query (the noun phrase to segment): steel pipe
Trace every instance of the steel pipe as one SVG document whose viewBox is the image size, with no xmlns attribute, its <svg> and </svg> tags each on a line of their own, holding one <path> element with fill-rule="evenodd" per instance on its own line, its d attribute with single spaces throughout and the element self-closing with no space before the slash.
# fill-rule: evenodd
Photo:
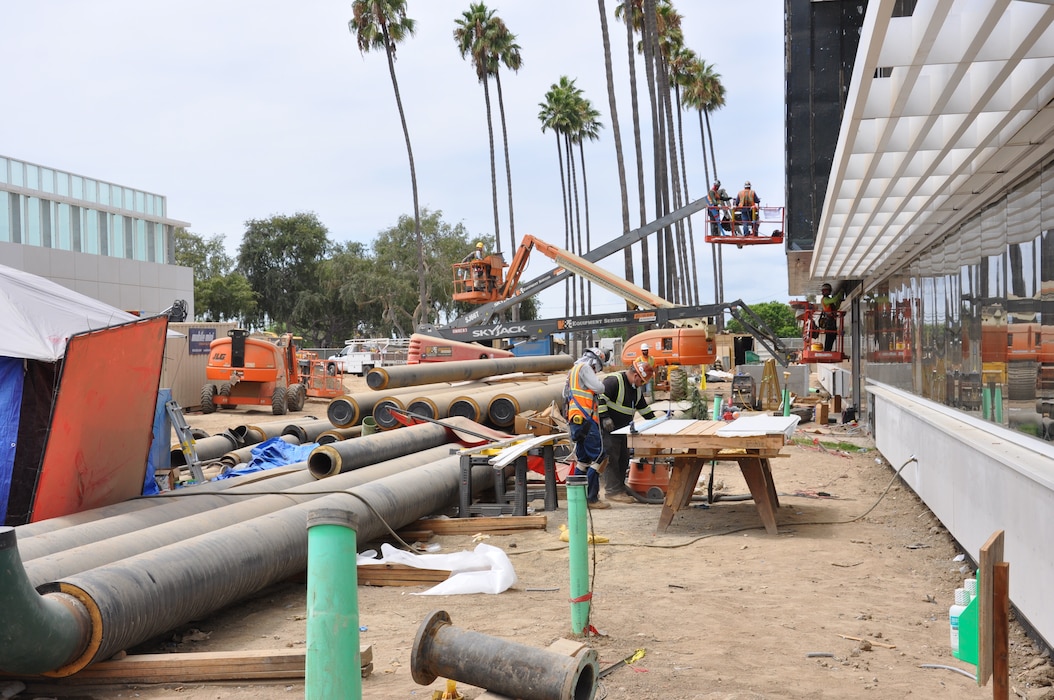
<svg viewBox="0 0 1054 700">
<path fill-rule="evenodd" d="M 493 376 L 521 372 L 558 372 L 567 370 L 573 365 L 573 359 L 568 354 L 538 357 L 518 357 L 417 364 L 396 366 L 384 368 L 375 368 L 367 374 L 367 383 L 369 387 L 376 390 L 446 381 L 455 382 L 461 380 L 480 379 Z"/>
<path fill-rule="evenodd" d="M 312 451 L 308 459 L 308 469 L 312 476 L 319 479 L 331 476 L 355 469 L 365 465 L 445 444 L 449 441 L 449 435 L 444 427 L 433 424 L 421 424 L 361 437 L 357 439 L 319 446 Z"/>
<path fill-rule="evenodd" d="M 359 437 L 362 435 L 362 425 L 342 428 L 336 428 L 324 432 L 319 435 L 316 440 L 320 445 L 329 444 L 347 439 Z"/>
<path fill-rule="evenodd" d="M 282 435 L 286 428 L 292 425 L 308 425 L 319 422 L 317 418 L 312 416 L 309 416 L 289 421 L 275 421 L 253 425 L 248 425 L 244 426 L 247 439 L 249 435 L 254 434 L 260 436 L 255 442 L 262 442 L 268 439 Z"/>
<path fill-rule="evenodd" d="M 230 466 L 247 463 L 252 460 L 252 452 L 259 443 L 233 450 L 222 455 L 218 458 L 221 463 Z M 280 436 L 280 439 L 289 444 L 300 444 L 299 437 L 289 434 Z"/>
<path fill-rule="evenodd" d="M 383 430 L 389 430 L 402 425 L 396 418 L 390 409 L 395 408 L 400 410 L 404 410 L 406 406 L 398 397 L 390 396 L 375 404 L 372 416 L 376 423 L 377 427 Z"/>
<path fill-rule="evenodd" d="M 220 434 L 194 440 L 195 453 L 200 461 L 208 461 L 218 458 L 227 452 L 241 447 L 236 436 L 226 431 Z M 186 456 L 178 445 L 170 450 L 170 464 L 174 467 L 185 466 L 187 463 Z"/>
<path fill-rule="evenodd" d="M 594 698 L 599 677 L 597 653 L 592 649 L 585 649 L 573 656 L 507 641 L 454 627 L 446 611 L 439 610 L 431 613 L 418 630 L 412 650 L 411 669 L 413 680 L 420 685 L 430 685 L 438 676 L 487 689 L 492 692 L 522 700 L 590 700 Z"/>
<path fill-rule="evenodd" d="M 506 427 L 514 425 L 517 414 L 527 410 L 543 410 L 549 406 L 555 401 L 560 402 L 562 395 L 563 387 L 562 383 L 549 382 L 537 386 L 524 388 L 518 388 L 514 391 L 508 391 L 498 394 L 491 399 L 488 406 L 488 416 L 491 422 L 500 427 Z"/>
<path fill-rule="evenodd" d="M 295 423 L 287 425 L 282 431 L 281 436 L 291 435 L 298 438 L 299 444 L 304 445 L 311 443 L 316 442 L 319 435 L 328 430 L 332 430 L 336 427 L 327 420 L 318 420 L 314 422 L 305 424 Z"/>
<path fill-rule="evenodd" d="M 438 461 L 450 455 L 449 447 L 443 446 L 358 469 L 321 482 L 313 479 L 306 483 L 290 480 L 278 484 L 282 493 L 269 493 L 231 501 L 222 507 L 212 508 L 153 526 L 129 531 L 123 534 L 37 558 L 29 558 L 29 551 L 22 551 L 28 579 L 35 586 L 183 541 L 300 503 L 305 503 L 338 491 L 345 491 L 411 469 Z"/>
<path fill-rule="evenodd" d="M 428 515 L 443 511 L 457 503 L 461 481 L 459 458 L 454 456 L 354 488 L 355 498 L 342 491 L 153 551 L 40 586 L 37 590 L 48 599 L 66 593 L 75 609 L 48 604 L 54 610 L 41 634 L 50 635 L 49 658 L 60 659 L 47 675 L 69 676 L 89 665 L 212 612 L 306 569 L 307 537 L 305 525 L 309 511 L 318 508 L 347 508 L 358 518 L 360 541 L 368 542 L 388 533 L 386 525 L 397 529 Z M 0 671 L 16 675 L 40 672 L 41 663 L 35 663 L 32 672 L 16 644 L 0 646 Z M 0 608 L 0 630 L 12 629 L 17 624 L 24 628 L 32 614 L 29 601 Z M 472 483 L 483 483 L 493 468 L 484 463 L 472 469 Z M 85 615 L 91 624 L 89 632 L 79 635 L 70 630 L 80 628 Z M 2 572 L 9 578 L 25 572 Z M 20 584 L 6 583 L 2 588 Z"/>
<path fill-rule="evenodd" d="M 349 394 L 333 399 L 327 409 L 327 417 L 332 424 L 339 428 L 345 428 L 361 423 L 362 418 L 373 413 L 375 407 L 378 402 L 390 396 L 397 396 L 408 393 L 421 391 L 421 387 L 403 387 L 379 391 L 368 391 Z M 450 383 L 438 383 L 434 388 L 440 391 L 450 387 Z"/>
</svg>

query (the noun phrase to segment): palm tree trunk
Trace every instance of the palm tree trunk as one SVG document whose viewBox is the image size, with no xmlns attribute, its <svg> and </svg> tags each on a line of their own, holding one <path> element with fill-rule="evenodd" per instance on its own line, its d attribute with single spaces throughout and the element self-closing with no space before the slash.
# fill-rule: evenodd
<svg viewBox="0 0 1054 700">
<path fill-rule="evenodd" d="M 510 253 L 516 250 L 517 245 L 514 222 L 513 195 L 511 176 L 511 164 L 508 145 L 507 128 L 503 99 L 503 94 L 499 75 L 496 71 L 494 75 L 496 83 L 499 107 L 499 113 L 501 124 L 506 175 L 508 196 L 508 204 L 510 228 Z"/>
<path fill-rule="evenodd" d="M 638 192 L 639 224 L 642 228 L 647 223 L 646 204 L 646 196 L 638 94 L 636 79 L 634 35 L 632 16 L 632 0 L 624 0 L 623 6 L 627 37 L 627 48 L 634 138 Z M 642 277 L 642 288 L 652 291 L 651 274 L 651 263 L 647 238 L 642 238 L 641 243 Z"/>
<path fill-rule="evenodd" d="M 666 184 L 665 173 L 665 165 L 662 146 L 662 120 L 660 116 L 660 107 L 657 94 L 655 37 L 657 32 L 655 20 L 655 0 L 644 0 L 642 38 L 644 53 L 645 70 L 652 121 L 653 182 L 656 205 L 655 215 L 657 219 L 662 217 L 665 213 L 663 202 Z M 657 260 L 658 295 L 667 298 L 667 286 L 666 261 L 668 228 L 660 232 Z"/>
<path fill-rule="evenodd" d="M 419 297 L 418 304 L 413 313 L 413 323 L 415 328 L 419 326 L 424 319 L 428 304 L 426 285 L 423 238 L 421 230 L 419 198 L 414 159 L 404 111 L 394 65 L 394 48 L 386 29 L 382 23 L 387 60 L 396 100 L 408 156 L 412 185 L 415 231 L 415 236 L 418 252 L 418 269 Z"/>
<path fill-rule="evenodd" d="M 577 174 L 574 157 L 571 136 L 567 134 L 566 141 L 566 151 L 569 173 L 570 191 L 572 195 L 571 201 L 573 214 L 572 225 L 572 245 L 571 252 L 582 255 L 582 232 L 580 202 L 578 190 Z M 579 293 L 574 296 L 573 308 L 576 314 L 581 314 L 585 295 L 584 279 L 577 276 Z"/>
<path fill-rule="evenodd" d="M 499 211 L 498 204 L 495 149 L 492 120 L 492 109 L 489 94 L 489 78 L 483 78 L 483 83 L 486 106 L 487 128 L 488 132 L 492 193 L 492 201 L 494 221 L 494 229 L 495 251 L 500 254 L 501 252 Z"/>
<path fill-rule="evenodd" d="M 570 222 L 569 199 L 568 187 L 566 183 L 563 153 L 563 145 L 561 139 L 561 135 L 559 131 L 554 131 L 557 140 L 558 158 L 559 165 L 565 230 L 564 247 L 570 250 Z M 570 300 L 573 289 L 572 278 L 568 278 L 565 282 L 565 317 L 570 317 L 571 313 Z"/>
<path fill-rule="evenodd" d="M 582 140 L 579 140 L 579 160 L 581 164 L 582 182 L 585 226 L 585 247 L 581 254 L 591 250 L 591 243 L 588 190 L 587 177 L 584 153 L 584 145 Z M 592 281 L 585 281 L 587 296 L 584 300 L 586 305 L 585 313 L 592 314 Z"/>
<path fill-rule="evenodd" d="M 622 225 L 622 234 L 627 233 L 630 229 L 627 181 L 615 93 L 610 41 L 605 4 L 604 0 L 598 0 L 604 55 L 609 107 L 611 118 L 613 136 L 615 144 L 621 201 Z M 633 266 L 632 246 L 627 246 L 624 250 L 624 277 L 628 282 L 633 283 L 635 276 Z"/>
</svg>

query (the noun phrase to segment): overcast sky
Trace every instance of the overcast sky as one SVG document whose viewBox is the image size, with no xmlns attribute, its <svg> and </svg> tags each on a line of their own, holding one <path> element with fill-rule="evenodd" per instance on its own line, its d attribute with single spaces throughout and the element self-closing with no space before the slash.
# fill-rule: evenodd
<svg viewBox="0 0 1054 700">
<path fill-rule="evenodd" d="M 348 28 L 351 3 L 314 0 L 5 0 L 0 3 L 4 40 L 0 42 L 0 154 L 165 195 L 171 218 L 189 222 L 191 232 L 207 237 L 221 234 L 232 254 L 239 246 L 246 221 L 302 211 L 315 212 L 334 240 L 368 241 L 412 211 L 409 166 L 384 53 L 361 54 Z M 503 75 L 510 144 L 517 239 L 528 233 L 562 246 L 563 220 L 555 136 L 541 132 L 538 114 L 546 90 L 562 76 L 572 78 L 602 116 L 601 140 L 585 145 L 593 245 L 623 233 L 597 3 L 580 0 L 488 0 L 516 37 L 524 59 L 521 71 Z M 396 68 L 413 147 L 421 205 L 442 212 L 447 223 L 463 223 L 471 237 L 494 234 L 483 92 L 469 63 L 459 56 L 453 37 L 455 21 L 469 6 L 469 0 L 408 0 L 408 14 L 417 21 L 417 34 L 399 47 Z M 765 205 L 784 206 L 783 5 L 782 0 L 677 1 L 687 45 L 719 72 L 727 91 L 727 106 L 712 116 L 718 174 L 732 195 L 749 179 Z M 783 246 L 724 247 L 725 298 L 754 303 L 789 299 Z M 607 1 L 620 122 L 631 183 L 635 182 L 624 25 L 614 19 L 615 0 Z M 706 192 L 696 115 L 685 112 L 689 191 L 693 200 Z M 714 300 L 710 246 L 702 242 L 702 218 L 694 218 L 703 304 Z M 554 288 L 541 295 L 543 318 L 562 315 L 563 295 Z M 509 236 L 504 176 L 499 163 L 502 249 L 507 253 Z M 604 292 L 593 295 L 595 313 L 620 310 L 622 301 Z M 548 258 L 535 254 L 523 279 L 532 279 L 553 267 Z M 621 255 L 602 264 L 621 272 Z"/>
</svg>

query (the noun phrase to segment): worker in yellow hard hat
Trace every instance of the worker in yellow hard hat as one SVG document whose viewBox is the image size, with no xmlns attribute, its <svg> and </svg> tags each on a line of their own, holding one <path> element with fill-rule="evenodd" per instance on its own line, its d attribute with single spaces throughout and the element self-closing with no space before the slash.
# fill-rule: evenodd
<svg viewBox="0 0 1054 700">
<path fill-rule="evenodd" d="M 645 399 L 643 387 L 654 376 L 653 368 L 642 358 L 638 358 L 629 369 L 608 376 L 603 380 L 605 401 L 600 404 L 599 413 L 603 438 L 604 450 L 608 457 L 608 466 L 604 474 L 605 500 L 626 503 L 638 502 L 628 491 L 625 485 L 628 474 L 630 456 L 626 434 L 614 434 L 614 432 L 629 425 L 638 411 L 647 419 L 654 418 L 654 411 Z"/>
</svg>

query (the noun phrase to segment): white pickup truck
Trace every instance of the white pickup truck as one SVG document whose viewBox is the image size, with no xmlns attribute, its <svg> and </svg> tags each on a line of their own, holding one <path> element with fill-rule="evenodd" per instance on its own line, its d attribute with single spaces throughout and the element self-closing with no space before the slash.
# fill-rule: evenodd
<svg viewBox="0 0 1054 700">
<path fill-rule="evenodd" d="M 406 364 L 409 345 L 409 339 L 372 338 L 374 339 L 354 339 L 345 341 L 345 347 L 338 353 L 327 358 L 327 370 L 331 373 L 340 372 L 364 376 L 375 367 L 383 367 Z"/>
</svg>

